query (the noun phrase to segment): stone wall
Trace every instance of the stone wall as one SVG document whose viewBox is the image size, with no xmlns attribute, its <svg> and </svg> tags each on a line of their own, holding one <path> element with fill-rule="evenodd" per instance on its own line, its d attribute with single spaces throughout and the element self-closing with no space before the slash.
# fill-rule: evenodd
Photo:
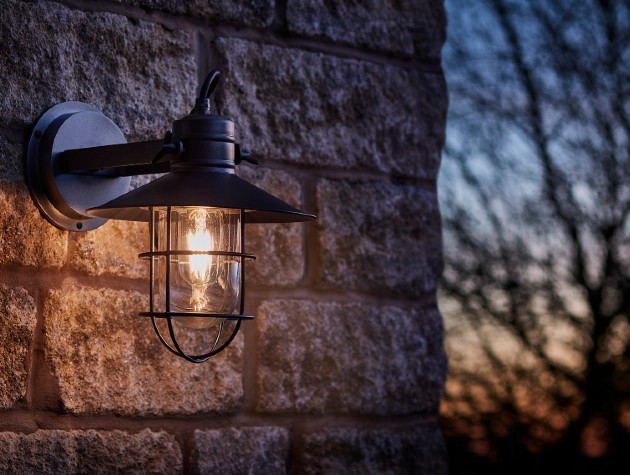
<svg viewBox="0 0 630 475">
<path fill-rule="evenodd" d="M 441 233 L 435 186 L 443 140 L 447 96 L 439 58 L 446 28 L 442 1 L 258 0 L 247 2 L 191 0 L 95 0 L 35 1 L 1 0 L 0 11 L 0 439 L 0 473 L 408 473 L 445 474 L 445 451 L 436 415 L 446 369 L 435 291 L 441 270 Z M 214 66 L 223 73 L 215 104 L 221 114 L 235 121 L 239 140 L 264 162 L 260 167 L 241 166 L 240 174 L 297 206 L 319 215 L 314 224 L 251 226 L 247 250 L 259 256 L 248 268 L 248 312 L 256 315 L 227 350 L 203 365 L 188 364 L 162 348 L 148 322 L 135 315 L 147 305 L 147 271 L 136 255 L 146 249 L 147 231 L 142 225 L 113 221 L 90 233 L 65 233 L 48 224 L 33 205 L 23 180 L 23 154 L 33 121 L 50 106 L 69 99 L 87 102 L 104 110 L 132 141 L 161 137 L 173 121 L 189 112 L 199 83 Z"/>
</svg>

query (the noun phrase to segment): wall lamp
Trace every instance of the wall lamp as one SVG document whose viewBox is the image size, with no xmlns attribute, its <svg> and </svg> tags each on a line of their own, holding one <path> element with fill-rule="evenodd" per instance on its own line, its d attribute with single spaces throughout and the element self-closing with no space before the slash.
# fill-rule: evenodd
<svg viewBox="0 0 630 475">
<path fill-rule="evenodd" d="M 233 121 L 210 113 L 210 97 L 220 79 L 216 69 L 206 78 L 191 114 L 173 122 L 172 131 L 162 140 L 127 143 L 121 130 L 98 109 L 80 102 L 65 102 L 48 109 L 35 124 L 28 146 L 26 157 L 27 183 L 33 200 L 45 218 L 58 228 L 71 231 L 90 231 L 112 219 L 149 222 L 150 249 L 138 256 L 149 261 L 150 285 L 149 311 L 139 314 L 150 318 L 159 340 L 173 353 L 191 362 L 200 363 L 226 348 L 238 333 L 242 321 L 254 317 L 244 315 L 244 261 L 256 257 L 245 252 L 244 223 L 283 223 L 313 220 L 315 216 L 297 209 L 235 175 L 235 166 L 243 162 L 258 163 L 235 141 Z M 201 354 L 190 354 L 176 335 L 183 327 L 204 330 L 203 339 L 209 350 Z M 133 191 L 128 191 L 132 175 L 167 173 Z"/>
</svg>

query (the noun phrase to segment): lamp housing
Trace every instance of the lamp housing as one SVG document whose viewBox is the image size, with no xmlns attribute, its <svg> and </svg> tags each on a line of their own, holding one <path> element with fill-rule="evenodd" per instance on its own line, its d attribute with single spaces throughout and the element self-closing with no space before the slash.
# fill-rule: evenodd
<svg viewBox="0 0 630 475">
<path fill-rule="evenodd" d="M 79 102 L 67 102 L 51 107 L 35 124 L 26 155 L 26 176 L 31 196 L 45 218 L 60 229 L 75 231 L 90 231 L 113 219 L 148 222 L 150 238 L 149 249 L 138 256 L 149 261 L 149 309 L 139 315 L 149 317 L 160 341 L 173 353 L 191 362 L 202 362 L 226 348 L 238 333 L 242 320 L 254 318 L 244 314 L 245 294 L 245 261 L 256 257 L 245 252 L 245 223 L 284 223 L 313 220 L 315 216 L 299 210 L 237 176 L 234 167 L 243 162 L 258 164 L 236 141 L 233 121 L 210 112 L 210 97 L 218 82 L 219 72 L 213 71 L 205 81 L 191 113 L 173 122 L 172 130 L 161 139 L 127 144 L 121 130 L 95 107 Z M 207 351 L 193 355 L 183 347 L 178 334 L 185 327 L 204 331 Z M 131 175 L 164 173 L 164 175 L 136 189 L 128 191 Z"/>
</svg>

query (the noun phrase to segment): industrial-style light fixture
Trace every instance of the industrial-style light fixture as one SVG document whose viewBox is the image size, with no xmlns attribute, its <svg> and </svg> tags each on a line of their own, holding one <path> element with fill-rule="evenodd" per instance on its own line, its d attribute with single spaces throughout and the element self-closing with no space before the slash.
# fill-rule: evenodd
<svg viewBox="0 0 630 475">
<path fill-rule="evenodd" d="M 26 174 L 31 196 L 45 218 L 58 228 L 74 231 L 87 231 L 99 227 L 109 219 L 116 219 L 149 222 L 150 248 L 138 256 L 149 261 L 150 285 L 149 310 L 139 314 L 149 317 L 160 340 L 171 352 L 191 362 L 200 363 L 226 348 L 236 336 L 242 320 L 254 318 L 244 315 L 244 260 L 256 258 L 244 250 L 244 223 L 282 223 L 313 220 L 315 216 L 296 209 L 235 175 L 235 166 L 242 162 L 258 163 L 235 141 L 233 121 L 210 113 L 210 97 L 218 82 L 219 74 L 215 69 L 205 80 L 192 113 L 173 123 L 172 131 L 162 140 L 127 143 L 120 129 L 95 107 L 79 102 L 65 102 L 48 109 L 35 124 L 26 155 Z M 209 350 L 200 354 L 189 354 L 176 335 L 182 326 L 205 330 L 205 340 Z M 159 178 L 127 193 L 131 175 L 167 173 Z"/>
</svg>

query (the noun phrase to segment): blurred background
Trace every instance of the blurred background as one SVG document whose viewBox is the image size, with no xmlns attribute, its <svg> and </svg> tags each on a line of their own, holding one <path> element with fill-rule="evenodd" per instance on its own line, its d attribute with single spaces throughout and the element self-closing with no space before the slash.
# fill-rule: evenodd
<svg viewBox="0 0 630 475">
<path fill-rule="evenodd" d="M 629 473 L 630 449 L 630 156 L 630 2 L 610 0 L 447 0 L 448 39 L 443 53 L 450 98 L 447 138 L 439 186 L 444 228 L 445 268 L 439 304 L 445 319 L 450 370 L 440 414 L 447 439 L 452 474 Z"/>
</svg>

